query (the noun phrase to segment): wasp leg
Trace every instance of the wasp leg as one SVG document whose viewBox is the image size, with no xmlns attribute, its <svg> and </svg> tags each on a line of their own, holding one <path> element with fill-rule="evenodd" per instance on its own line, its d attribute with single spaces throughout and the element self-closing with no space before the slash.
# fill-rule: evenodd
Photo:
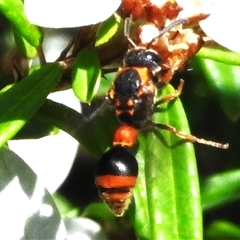
<svg viewBox="0 0 240 240">
<path fill-rule="evenodd" d="M 178 87 L 176 91 L 175 89 L 175 92 L 172 93 L 159 100 L 156 101 L 154 105 L 155 107 L 163 103 L 173 100 L 178 97 L 179 97 L 182 91 L 183 86 L 184 82 L 185 81 L 181 79 Z"/>
<path fill-rule="evenodd" d="M 206 139 L 199 138 L 190 134 L 189 134 L 182 132 L 171 126 L 159 123 L 156 123 L 152 122 L 151 125 L 158 128 L 171 132 L 180 138 L 186 140 L 186 141 L 194 143 L 194 142 L 207 145 L 214 147 L 223 149 L 227 149 L 229 146 L 229 144 L 228 143 L 224 144 L 215 142 L 208 140 L 204 140 Z"/>
<path fill-rule="evenodd" d="M 91 115 L 87 117 L 87 120 L 91 121 L 92 120 L 100 114 L 104 112 L 104 110 L 106 110 L 109 106 L 109 101 L 108 99 L 104 99 L 104 100 L 100 106 L 90 114 Z"/>
</svg>

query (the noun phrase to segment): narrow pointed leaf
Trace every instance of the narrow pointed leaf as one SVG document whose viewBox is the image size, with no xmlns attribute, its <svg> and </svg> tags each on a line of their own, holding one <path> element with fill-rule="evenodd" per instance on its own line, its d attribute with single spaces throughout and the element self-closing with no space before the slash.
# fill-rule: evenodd
<svg viewBox="0 0 240 240">
<path fill-rule="evenodd" d="M 80 101 L 89 103 L 97 92 L 100 84 L 101 71 L 100 64 L 98 60 L 98 57 L 94 49 L 89 48 L 85 48 L 77 55 L 74 66 L 73 65 L 72 78 L 73 84 L 72 86 L 75 94 L 79 99 Z"/>
<path fill-rule="evenodd" d="M 101 45 L 105 43 L 112 37 L 113 37 L 117 30 L 118 30 L 121 19 L 118 15 L 114 14 L 111 17 L 102 23 L 97 33 L 96 40 L 96 44 L 94 45 L 98 46 Z"/>
<path fill-rule="evenodd" d="M 14 29 L 13 28 L 14 34 L 14 36 L 15 42 L 18 48 L 23 55 L 25 57 L 29 59 L 33 59 L 36 56 L 37 52 L 36 48 L 29 44 L 25 39 L 25 37 L 24 39 L 20 33 L 19 35 L 19 32 Z"/>
<path fill-rule="evenodd" d="M 14 136 L 23 126 L 34 114 L 43 103 L 48 94 L 53 90 L 58 81 L 60 77 L 62 72 L 62 68 L 58 63 L 53 63 L 44 65 L 41 69 L 34 72 L 6 91 L 0 95 L 0 147 L 8 140 Z"/>
<path fill-rule="evenodd" d="M 240 65 L 240 54 L 236 52 L 214 48 L 206 47 L 202 47 L 200 51 L 195 55 L 198 57 L 200 57 L 206 59 L 212 60 L 223 63 L 231 65 Z"/>
<path fill-rule="evenodd" d="M 16 0 L 12 1 L 6 0 L 1 0 L 0 3 L 0 11 L 11 23 L 19 34 L 20 35 L 28 41 L 28 43 L 35 47 L 38 47 L 41 43 L 43 39 L 42 34 L 42 33 L 38 27 L 34 25 L 30 24 L 26 16 L 25 15 L 23 8 L 23 1 L 21 0 Z"/>
<path fill-rule="evenodd" d="M 240 172 L 239 170 L 235 170 L 214 175 L 208 178 L 203 182 L 202 187 L 202 204 L 203 210 L 208 210 L 214 208 L 215 208 L 224 204 L 229 203 L 235 200 L 240 199 Z"/>
<path fill-rule="evenodd" d="M 173 134 L 164 130 L 154 129 L 142 132 L 139 140 L 140 146 L 136 156 L 139 162 L 140 170 L 138 182 L 135 192 L 135 228 L 140 239 L 176 239 L 202 239 L 202 221 L 198 178 L 194 150 L 191 143 L 187 143 L 177 137 Z M 161 112 L 154 114 L 154 121 L 166 124 L 173 126 L 182 131 L 187 132 L 189 131 L 185 114 L 179 99 L 177 99 L 173 102 L 162 104 L 159 108 Z M 170 85 L 163 88 L 161 96 L 165 96 L 174 91 Z"/>
<path fill-rule="evenodd" d="M 206 231 L 206 239 L 216 240 L 223 239 L 229 239 L 234 240 L 240 239 L 240 228 L 239 226 L 227 221 L 222 220 L 218 220 L 218 221 L 213 222 L 208 228 Z"/>
<path fill-rule="evenodd" d="M 116 119 L 113 112 L 108 109 L 102 114 L 98 115 L 92 119 L 89 119 L 76 111 L 62 104 L 60 104 L 50 100 L 47 100 L 42 106 L 39 110 L 36 116 L 45 121 L 63 130 L 79 141 L 82 146 L 93 156 L 100 157 L 107 148 L 111 146 L 113 133 L 118 123 Z"/>
<path fill-rule="evenodd" d="M 198 70 L 205 78 L 209 88 L 214 95 L 216 97 L 225 113 L 232 121 L 236 121 L 240 116 L 240 82 L 239 78 L 240 70 L 240 66 L 235 66 L 222 63 L 211 60 L 200 58 L 195 58 L 193 62 L 193 68 Z"/>
</svg>

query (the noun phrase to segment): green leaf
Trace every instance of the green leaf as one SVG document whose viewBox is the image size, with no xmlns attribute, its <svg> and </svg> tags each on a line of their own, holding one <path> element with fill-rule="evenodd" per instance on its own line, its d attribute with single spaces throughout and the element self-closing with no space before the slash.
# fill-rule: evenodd
<svg viewBox="0 0 240 240">
<path fill-rule="evenodd" d="M 222 220 L 218 220 L 218 221 L 213 222 L 208 228 L 206 231 L 206 239 L 216 240 L 223 239 L 229 239 L 234 240 L 240 239 L 240 227 L 230 222 Z"/>
<path fill-rule="evenodd" d="M 23 55 L 25 57 L 29 59 L 33 59 L 36 56 L 37 52 L 36 48 L 29 44 L 25 39 L 25 38 L 21 37 L 23 36 L 19 34 L 19 32 L 14 29 L 13 28 L 14 34 L 14 36 L 16 44 Z"/>
<path fill-rule="evenodd" d="M 211 91 L 217 99 L 225 113 L 232 121 L 236 121 L 240 116 L 240 82 L 239 78 L 240 72 L 240 66 L 234 66 L 206 59 L 200 58 L 195 58 L 192 63 L 193 68 L 197 68 L 206 80 L 208 86 Z"/>
<path fill-rule="evenodd" d="M 85 208 L 83 213 L 82 216 L 85 217 L 91 218 L 93 219 L 97 219 L 102 222 L 106 222 L 106 223 L 110 224 L 116 228 L 117 227 L 117 223 L 116 218 L 112 213 L 112 211 L 102 202 L 96 202 L 98 203 L 93 203 L 89 205 Z"/>
<path fill-rule="evenodd" d="M 9 89 L 0 95 L 0 146 L 2 146 L 5 142 L 13 137 L 24 125 L 34 114 L 43 103 L 48 94 L 53 90 L 59 79 L 61 75 L 62 71 L 62 67 L 57 63 L 45 64 L 41 69 L 34 72 Z"/>
<path fill-rule="evenodd" d="M 79 99 L 80 101 L 89 103 L 97 92 L 100 84 L 101 70 L 101 69 L 97 54 L 95 50 L 91 48 L 86 48 L 82 50 L 81 50 L 77 56 L 75 62 L 74 67 L 73 65 L 72 78 L 73 83 L 72 86 L 75 94 Z"/>
<path fill-rule="evenodd" d="M 108 91 L 110 88 L 112 84 L 112 80 L 116 78 L 116 72 L 112 73 L 108 73 L 104 75 L 101 79 L 101 81 L 100 86 L 96 95 L 94 96 L 97 97 L 101 97 L 105 96 Z"/>
<path fill-rule="evenodd" d="M 67 199 L 60 194 L 60 193 L 57 192 L 52 195 L 52 196 L 60 214 L 62 218 L 69 217 L 75 217 L 79 216 L 79 214 L 80 210 L 72 205 Z"/>
<path fill-rule="evenodd" d="M 114 117 L 114 113 L 109 109 L 105 109 L 104 113 L 100 113 L 92 119 L 89 119 L 76 111 L 62 104 L 60 104 L 50 100 L 47 100 L 39 110 L 36 116 L 45 121 L 52 124 L 68 133 L 77 140 L 81 143 L 81 144 L 90 154 L 99 158 L 108 147 L 111 146 L 113 133 L 118 123 L 116 117 Z"/>
<path fill-rule="evenodd" d="M 35 47 L 38 47 L 42 42 L 43 38 L 42 33 L 38 27 L 30 24 L 26 16 L 25 15 L 23 7 L 23 1 L 21 0 L 16 0 L 12 1 L 6 0 L 0 0 L 0 11 L 11 23 L 14 27 L 16 31 L 18 31 L 21 36 L 26 39 L 27 42 L 31 45 Z"/>
<path fill-rule="evenodd" d="M 107 42 L 108 42 L 109 39 L 114 36 L 114 35 L 117 31 L 119 27 L 120 22 L 121 24 L 121 19 L 117 14 L 113 14 L 112 16 L 102 23 L 97 33 L 96 38 L 96 42 L 95 46 L 99 46 Z"/>
<path fill-rule="evenodd" d="M 54 239 L 58 238 L 62 239 L 66 239 L 66 232 L 55 204 L 51 196 L 37 176 L 22 159 L 13 152 L 6 148 L 2 148 L 0 151 L 0 209 L 1 213 L 0 218 L 0 222 L 5 226 L 1 228 L 0 237 L 2 239 Z M 16 229 L 13 232 L 12 229 Z"/>
<path fill-rule="evenodd" d="M 135 231 L 139 239 L 150 239 L 151 234 L 150 225 L 149 212 L 147 195 L 146 190 L 145 166 L 144 156 L 145 148 L 145 144 L 144 137 L 139 137 L 139 142 L 140 146 L 136 155 L 136 158 L 138 162 L 138 169 L 139 167 L 138 178 L 137 183 L 134 189 L 134 199 L 133 199 L 131 204 L 130 205 L 129 210 Z"/>
<path fill-rule="evenodd" d="M 170 132 L 158 129 L 153 129 L 142 132 L 139 137 L 139 148 L 136 157 L 139 163 L 139 173 L 138 182 L 134 192 L 135 203 L 134 208 L 135 212 L 131 211 L 133 215 L 134 225 L 139 239 L 149 239 L 153 240 L 162 239 L 202 239 L 202 217 L 200 203 L 199 187 L 195 156 L 193 147 L 191 143 L 187 143 L 180 139 Z M 189 132 L 188 123 L 183 109 L 180 100 L 176 99 L 175 101 L 163 104 L 159 108 L 159 112 L 155 114 L 153 118 L 155 122 L 167 124 L 173 126 L 182 131 Z M 159 96 L 165 96 L 175 91 L 170 85 L 166 85 Z"/>
<path fill-rule="evenodd" d="M 195 55 L 198 57 L 207 59 L 212 60 L 223 63 L 231 65 L 240 65 L 240 54 L 238 53 L 227 50 L 223 50 L 214 48 L 206 47 L 202 47 L 201 50 Z"/>
<path fill-rule="evenodd" d="M 217 174 L 208 178 L 203 182 L 201 190 L 202 194 L 202 206 L 203 210 L 208 210 L 220 206 L 238 199 L 240 199 L 240 170 L 234 170 L 236 171 L 232 171 L 221 173 L 222 174 Z"/>
</svg>

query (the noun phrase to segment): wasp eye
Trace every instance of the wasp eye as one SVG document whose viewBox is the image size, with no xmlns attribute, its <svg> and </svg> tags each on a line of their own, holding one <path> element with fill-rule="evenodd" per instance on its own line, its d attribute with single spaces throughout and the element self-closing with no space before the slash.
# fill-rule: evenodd
<svg viewBox="0 0 240 240">
<path fill-rule="evenodd" d="M 158 64 L 162 63 L 161 62 L 161 59 L 159 55 L 153 52 L 149 51 L 150 52 L 145 52 L 146 57 L 147 59 L 152 61 Z"/>
</svg>

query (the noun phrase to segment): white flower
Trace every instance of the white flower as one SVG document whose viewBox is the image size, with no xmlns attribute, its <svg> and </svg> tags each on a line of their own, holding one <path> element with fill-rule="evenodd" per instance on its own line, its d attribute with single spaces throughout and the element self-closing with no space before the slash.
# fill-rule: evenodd
<svg viewBox="0 0 240 240">
<path fill-rule="evenodd" d="M 206 15 L 210 14 L 212 10 L 212 6 L 213 6 L 216 0 L 176 0 L 179 6 L 183 8 L 183 10 L 179 13 L 178 17 L 179 19 L 183 19 L 196 16 L 197 15 Z"/>
<path fill-rule="evenodd" d="M 13 151 L 25 161 L 38 176 L 42 181 L 51 194 L 60 186 L 67 176 L 71 168 L 77 152 L 79 144 L 75 139 L 65 132 L 60 130 L 58 134 L 46 136 L 42 138 L 36 139 L 32 139 L 14 140 L 8 141 L 9 148 Z M 80 112 L 80 105 L 78 100 L 73 93 L 71 89 L 59 92 L 51 93 L 48 98 L 53 100 L 64 104 Z"/>
<path fill-rule="evenodd" d="M 24 0 L 24 10 L 26 15 L 31 23 L 41 26 L 51 28 L 64 28 L 84 26 L 94 24 L 103 21 L 112 15 L 117 9 L 120 6 L 121 0 L 63 0 Z"/>
<path fill-rule="evenodd" d="M 239 23 L 239 19 L 240 13 L 239 15 L 240 1 L 238 0 L 218 0 L 213 6 L 210 16 L 205 20 L 200 22 L 200 25 L 206 34 L 210 37 L 216 42 L 225 47 L 233 51 L 240 52 L 240 46 Z"/>
</svg>

